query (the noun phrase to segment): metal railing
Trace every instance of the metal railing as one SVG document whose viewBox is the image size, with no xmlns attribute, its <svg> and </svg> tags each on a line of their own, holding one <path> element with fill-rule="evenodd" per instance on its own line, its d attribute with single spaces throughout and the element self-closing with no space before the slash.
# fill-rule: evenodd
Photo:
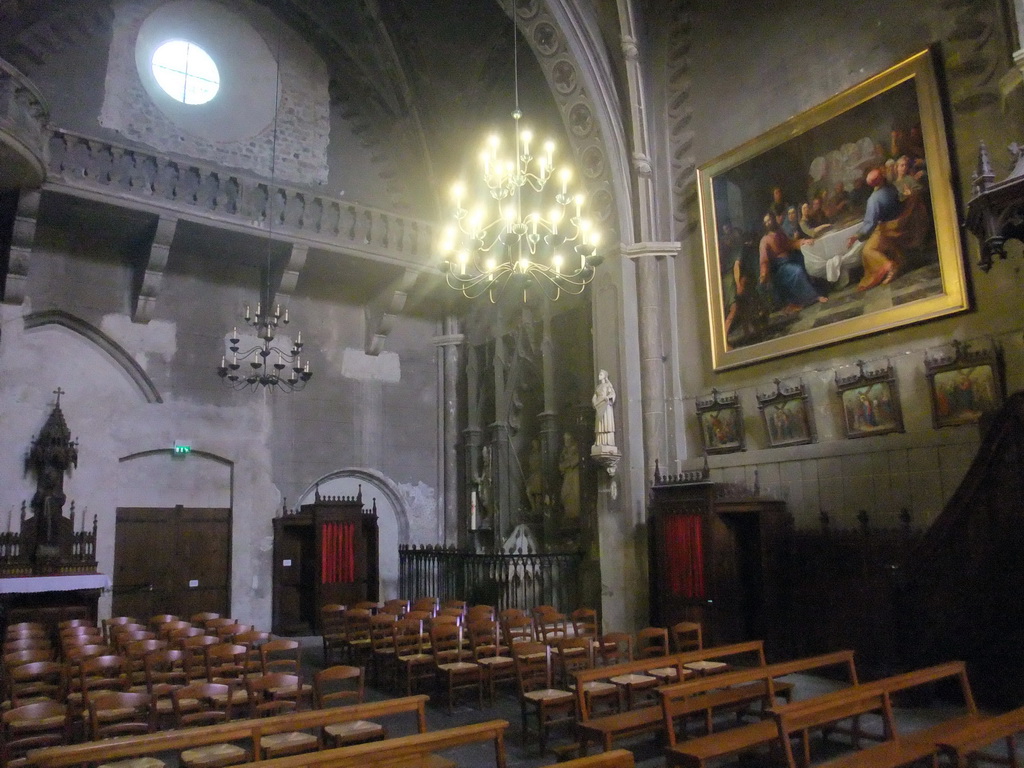
<svg viewBox="0 0 1024 768">
<path fill-rule="evenodd" d="M 461 599 L 473 604 L 494 605 L 496 609 L 517 608 L 527 610 L 538 605 L 552 605 L 561 612 L 568 612 L 580 606 L 580 568 L 582 553 L 508 554 L 504 553 L 482 554 L 444 547 L 399 545 L 400 594 L 406 597 L 436 596 L 442 600 Z"/>
</svg>

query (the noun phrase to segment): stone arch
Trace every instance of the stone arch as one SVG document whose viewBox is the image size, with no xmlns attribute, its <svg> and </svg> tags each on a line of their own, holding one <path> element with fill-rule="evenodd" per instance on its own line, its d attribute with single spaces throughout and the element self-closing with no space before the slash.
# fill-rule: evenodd
<svg viewBox="0 0 1024 768">
<path fill-rule="evenodd" d="M 25 331 L 48 325 L 60 325 L 82 336 L 104 351 L 117 365 L 121 367 L 141 393 L 148 403 L 162 403 L 163 401 L 154 383 L 142 368 L 123 347 L 102 331 L 90 323 L 68 312 L 56 309 L 30 313 L 24 317 L 24 327 Z"/>
</svg>

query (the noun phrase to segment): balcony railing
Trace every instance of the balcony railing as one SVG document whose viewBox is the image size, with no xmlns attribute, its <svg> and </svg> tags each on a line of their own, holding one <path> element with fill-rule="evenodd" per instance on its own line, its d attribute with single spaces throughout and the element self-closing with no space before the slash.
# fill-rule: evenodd
<svg viewBox="0 0 1024 768">
<path fill-rule="evenodd" d="M 580 606 L 579 574 L 582 555 L 578 553 L 517 554 L 482 554 L 454 549 L 428 546 L 419 547 L 400 545 L 400 594 L 406 597 L 436 596 L 442 600 L 459 599 L 474 604 L 494 605 L 496 609 L 517 608 L 527 610 L 538 605 L 552 605 L 565 614 Z"/>
<path fill-rule="evenodd" d="M 302 190 L 185 160 L 59 130 L 52 132 L 47 184 L 73 194 L 98 195 L 112 203 L 170 212 L 234 229 L 268 232 L 272 220 L 275 237 L 338 252 L 353 253 L 404 266 L 427 266 L 431 258 L 434 239 L 433 228 L 429 222 Z"/>
</svg>

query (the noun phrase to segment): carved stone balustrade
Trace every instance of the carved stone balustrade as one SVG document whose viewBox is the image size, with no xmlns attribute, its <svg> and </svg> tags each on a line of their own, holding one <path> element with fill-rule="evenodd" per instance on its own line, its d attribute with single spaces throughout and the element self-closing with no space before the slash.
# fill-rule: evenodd
<svg viewBox="0 0 1024 768">
<path fill-rule="evenodd" d="M 239 230 L 269 231 L 272 218 L 274 238 L 330 251 L 360 255 L 373 260 L 409 267 L 429 267 L 434 240 L 432 223 L 293 188 L 244 175 L 64 131 L 54 131 L 49 140 L 50 156 L 46 188 L 109 203 L 159 213 L 169 213 L 205 224 Z"/>
<path fill-rule="evenodd" d="M 26 77 L 13 66 L 0 58 L 0 190 L 40 187 L 45 177 L 47 162 L 49 132 L 47 128 L 49 110 L 41 95 Z"/>
</svg>

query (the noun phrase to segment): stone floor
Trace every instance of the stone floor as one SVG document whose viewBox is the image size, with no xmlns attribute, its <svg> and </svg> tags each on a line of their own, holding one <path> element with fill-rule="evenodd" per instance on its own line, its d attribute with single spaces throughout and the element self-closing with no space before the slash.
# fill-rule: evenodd
<svg viewBox="0 0 1024 768">
<path fill-rule="evenodd" d="M 429 730 L 449 728 L 494 719 L 504 719 L 510 723 L 505 737 L 509 768 L 533 768 L 555 764 L 556 760 L 553 751 L 539 756 L 536 738 L 532 733 L 525 740 L 522 733 L 519 704 L 510 687 L 498 691 L 494 705 L 479 708 L 475 702 L 457 703 L 452 714 L 448 713 L 440 698 L 431 691 L 420 691 L 432 695 L 433 701 L 427 706 L 427 721 Z M 901 707 L 896 712 L 900 732 L 913 731 L 961 713 L 963 709 L 956 703 L 931 702 L 927 706 Z M 624 740 L 615 745 L 633 751 L 638 768 L 661 768 L 665 763 L 661 748 L 654 736 L 647 735 Z M 494 751 L 490 744 L 481 744 L 447 751 L 443 754 L 466 768 L 494 766 Z M 836 688 L 832 681 L 803 675 L 796 675 L 786 679 L 794 683 L 796 699 L 808 698 Z M 310 675 L 324 664 L 319 638 L 312 637 L 303 639 L 304 663 Z M 392 736 L 415 732 L 413 718 L 394 718 L 389 725 Z M 548 746 L 568 745 L 574 741 L 569 726 L 553 730 Z M 765 755 L 748 757 L 738 764 L 746 768 L 758 768 L 777 765 Z M 367 688 L 367 700 L 379 700 L 394 695 L 374 688 Z M 820 747 L 822 756 L 829 750 L 828 745 Z"/>
</svg>

